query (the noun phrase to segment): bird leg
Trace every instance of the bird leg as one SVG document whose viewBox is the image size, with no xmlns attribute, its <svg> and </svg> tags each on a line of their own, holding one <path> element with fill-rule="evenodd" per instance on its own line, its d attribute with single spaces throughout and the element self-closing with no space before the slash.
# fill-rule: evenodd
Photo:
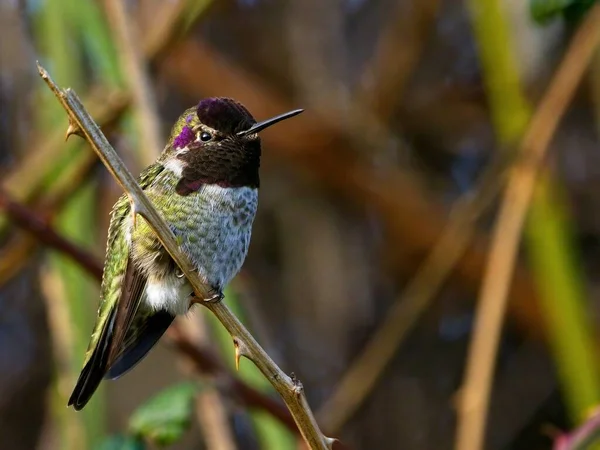
<svg viewBox="0 0 600 450">
<path fill-rule="evenodd" d="M 222 291 L 219 287 L 212 286 L 209 292 L 211 296 L 207 298 L 203 299 L 199 298 L 192 293 L 190 301 L 190 305 L 196 303 L 217 303 L 223 300 L 225 296 Z"/>
</svg>

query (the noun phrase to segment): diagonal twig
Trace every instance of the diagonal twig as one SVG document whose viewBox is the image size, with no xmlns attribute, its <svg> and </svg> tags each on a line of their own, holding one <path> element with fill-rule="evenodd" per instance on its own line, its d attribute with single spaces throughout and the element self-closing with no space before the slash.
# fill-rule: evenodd
<svg viewBox="0 0 600 450">
<path fill-rule="evenodd" d="M 44 68 L 38 64 L 39 73 L 69 115 L 69 132 L 83 135 L 112 175 L 128 195 L 132 205 L 132 213 L 140 216 L 147 221 L 166 250 L 182 271 L 192 286 L 197 299 L 210 299 L 209 289 L 200 279 L 198 274 L 193 269 L 188 257 L 179 250 L 173 233 L 164 220 L 156 210 L 87 112 L 77 96 L 71 89 L 62 89 L 57 86 Z M 287 376 L 274 362 L 256 341 L 250 333 L 223 302 L 212 302 L 198 301 L 215 315 L 232 336 L 236 350 L 237 359 L 243 356 L 251 360 L 269 381 L 283 398 L 309 448 L 323 450 L 331 448 L 335 440 L 324 436 L 318 426 L 306 399 L 301 382 Z"/>
<path fill-rule="evenodd" d="M 484 441 L 488 407 L 498 344 L 512 276 L 523 226 L 534 189 L 538 171 L 555 130 L 583 75 L 600 40 L 600 5 L 596 4 L 590 11 L 574 37 L 564 58 L 545 96 L 531 120 L 531 125 L 521 141 L 520 152 L 522 163 L 515 166 L 511 171 L 493 234 L 492 245 L 480 293 L 480 301 L 477 312 L 458 413 L 458 427 L 455 446 L 459 450 L 481 450 Z"/>
</svg>

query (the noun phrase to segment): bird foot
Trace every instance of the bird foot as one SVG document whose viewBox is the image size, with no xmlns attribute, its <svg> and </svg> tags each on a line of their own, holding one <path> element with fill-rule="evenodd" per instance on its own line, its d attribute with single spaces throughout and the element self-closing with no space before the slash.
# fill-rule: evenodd
<svg viewBox="0 0 600 450">
<path fill-rule="evenodd" d="M 204 302 L 213 303 L 217 303 L 223 300 L 224 299 L 224 295 L 220 288 L 213 287 L 210 291 L 211 297 L 204 299 Z"/>
<path fill-rule="evenodd" d="M 207 303 L 218 303 L 224 299 L 224 295 L 222 291 L 218 288 L 212 287 L 209 291 L 210 297 L 206 298 L 200 298 L 192 293 L 190 300 L 190 305 L 198 303 L 198 304 Z"/>
</svg>

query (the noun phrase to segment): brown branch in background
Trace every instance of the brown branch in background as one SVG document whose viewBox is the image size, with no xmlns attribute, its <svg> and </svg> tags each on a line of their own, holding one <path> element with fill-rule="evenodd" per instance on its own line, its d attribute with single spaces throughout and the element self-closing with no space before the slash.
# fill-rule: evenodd
<svg viewBox="0 0 600 450">
<path fill-rule="evenodd" d="M 0 189 L 0 208 L 3 209 L 18 226 L 32 234 L 43 243 L 49 247 L 57 249 L 69 257 L 98 279 L 102 278 L 102 266 L 98 263 L 97 259 L 90 254 L 71 242 L 65 239 L 48 225 L 47 221 L 36 215 L 34 215 L 24 206 L 11 199 L 6 192 Z"/>
<path fill-rule="evenodd" d="M 70 89 L 63 90 L 56 85 L 45 69 L 38 65 L 40 75 L 54 94 L 69 116 L 69 128 L 67 134 L 79 134 L 84 136 L 111 174 L 126 192 L 132 205 L 132 214 L 142 216 L 155 233 L 161 244 L 181 270 L 193 288 L 199 303 L 209 309 L 229 332 L 234 342 L 237 361 L 242 356 L 251 360 L 283 398 L 309 448 L 321 450 L 331 448 L 335 440 L 324 436 L 320 430 L 306 399 L 303 388 L 300 382 L 287 376 L 274 362 L 256 341 L 250 333 L 223 302 L 206 302 L 210 297 L 210 288 L 202 282 L 198 273 L 194 270 L 188 257 L 180 251 L 173 233 L 166 222 L 156 210 L 87 112 L 76 94 Z"/>
<path fill-rule="evenodd" d="M 179 25 L 186 12 L 189 2 L 186 0 L 176 0 L 168 2 L 153 3 L 152 7 L 159 7 L 158 11 L 153 15 L 152 26 L 143 30 L 143 34 L 144 38 L 140 47 L 147 59 L 160 55 L 167 48 L 171 45 L 178 34 Z"/>
<path fill-rule="evenodd" d="M 380 37 L 372 60 L 362 77 L 361 90 L 358 94 L 358 101 L 384 122 L 392 116 L 394 109 L 401 100 L 414 69 L 417 64 L 424 49 L 436 19 L 440 4 L 440 0 L 420 0 L 413 2 L 399 2 L 396 6 L 396 12 L 392 14 Z"/>
<path fill-rule="evenodd" d="M 165 51 L 171 47 L 175 41 L 183 37 L 191 28 L 194 23 L 211 12 L 212 8 L 219 4 L 222 5 L 227 2 L 222 1 L 218 2 L 213 0 L 198 0 L 193 7 L 194 11 L 190 14 L 190 5 L 194 3 L 186 0 L 175 0 L 151 5 L 153 8 L 157 8 L 155 12 L 152 16 L 151 25 L 144 29 L 144 37 L 142 47 L 147 59 L 161 59 Z M 203 3 L 199 9 L 198 5 L 201 2 Z"/>
<path fill-rule="evenodd" d="M 94 155 L 89 152 L 80 152 L 71 163 L 61 179 L 51 185 L 43 197 L 36 202 L 40 210 L 50 215 L 64 204 L 79 189 L 90 174 L 98 162 Z M 2 249 L 2 258 L 0 258 L 0 285 L 3 285 L 21 270 L 25 265 L 38 245 L 38 241 L 33 236 L 18 232 Z"/>
<path fill-rule="evenodd" d="M 150 82 L 141 53 L 138 47 L 140 40 L 136 35 L 136 28 L 131 26 L 132 21 L 126 10 L 127 3 L 121 0 L 106 0 L 104 3 L 111 26 L 115 35 L 122 66 L 125 70 L 125 80 L 127 80 L 129 90 L 132 94 L 133 104 L 137 118 L 139 134 L 139 151 L 147 164 L 156 159 L 162 150 L 161 126 L 156 111 L 156 104 Z"/>
<path fill-rule="evenodd" d="M 53 402 L 61 400 L 68 397 L 76 380 L 76 375 L 71 369 L 71 363 L 73 359 L 73 347 L 71 343 L 74 341 L 73 328 L 70 319 L 70 314 L 67 302 L 56 300 L 65 297 L 65 285 L 55 271 L 42 266 L 40 273 L 40 284 L 46 306 L 48 323 L 53 331 L 50 335 L 50 340 L 54 365 L 54 371 L 55 385 Z M 64 403 L 62 400 L 60 407 L 57 411 L 61 416 L 59 420 L 65 424 L 61 431 L 64 435 L 65 440 L 71 448 L 85 448 L 87 442 L 85 438 L 84 419 L 80 414 L 73 417 L 67 417 L 68 410 L 64 407 Z"/>
<path fill-rule="evenodd" d="M 264 410 L 277 419 L 291 431 L 298 434 L 298 430 L 291 415 L 282 403 L 258 391 L 232 375 L 213 352 L 205 348 L 200 348 L 191 341 L 180 331 L 178 323 L 176 321 L 168 330 L 167 339 L 170 344 L 189 359 L 200 373 L 223 379 L 223 384 L 229 387 L 230 395 L 241 404 L 250 408 Z M 102 265 L 100 260 L 56 232 L 54 228 L 35 211 L 8 198 L 5 192 L 0 191 L 0 207 L 16 224 L 29 232 L 38 240 L 50 248 L 60 252 L 82 266 L 88 273 L 100 282 L 102 277 Z"/>
<path fill-rule="evenodd" d="M 272 416 L 276 418 L 290 430 L 297 433 L 298 430 L 289 412 L 285 406 L 271 397 L 265 395 L 251 387 L 239 379 L 230 375 L 229 371 L 225 368 L 221 362 L 212 352 L 204 351 L 190 341 L 184 338 L 178 327 L 169 329 L 169 340 L 175 348 L 190 358 L 200 372 L 212 374 L 217 374 L 225 380 L 223 384 L 228 387 L 233 397 L 239 401 L 243 405 L 268 411 Z"/>
<path fill-rule="evenodd" d="M 537 174 L 555 130 L 600 41 L 600 4 L 592 8 L 572 40 L 565 57 L 536 112 L 531 120 L 531 124 L 521 143 L 520 152 L 523 161 L 511 170 L 506 190 L 494 230 L 491 250 L 483 281 L 463 386 L 460 396 L 456 450 L 480 450 L 483 446 L 488 408 L 499 338 L 501 331 L 511 277 L 514 267 L 523 226 L 534 189 Z"/>
<path fill-rule="evenodd" d="M 231 427 L 230 427 L 226 409 L 222 400 L 220 393 L 217 389 L 204 389 L 199 392 L 195 400 L 195 408 L 199 426 L 205 443 L 206 450 L 236 450 L 237 448 Z"/>
</svg>

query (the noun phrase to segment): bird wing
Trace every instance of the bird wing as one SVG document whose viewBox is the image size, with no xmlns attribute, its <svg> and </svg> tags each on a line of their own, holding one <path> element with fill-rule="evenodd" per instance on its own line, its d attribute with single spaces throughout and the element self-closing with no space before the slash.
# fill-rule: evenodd
<svg viewBox="0 0 600 450">
<path fill-rule="evenodd" d="M 112 365 L 117 361 L 140 340 L 140 334 L 131 329 L 142 299 L 146 284 L 146 278 L 130 258 L 130 247 L 125 234 L 125 221 L 131 213 L 128 197 L 124 194 L 113 207 L 108 236 L 106 259 L 101 290 L 101 300 L 97 319 L 85 359 L 84 366 L 68 403 L 79 410 L 85 406 Z M 139 180 L 142 189 L 147 189 L 164 168 L 160 165 L 154 164 L 144 171 Z M 142 326 L 138 331 L 144 331 Z"/>
</svg>

